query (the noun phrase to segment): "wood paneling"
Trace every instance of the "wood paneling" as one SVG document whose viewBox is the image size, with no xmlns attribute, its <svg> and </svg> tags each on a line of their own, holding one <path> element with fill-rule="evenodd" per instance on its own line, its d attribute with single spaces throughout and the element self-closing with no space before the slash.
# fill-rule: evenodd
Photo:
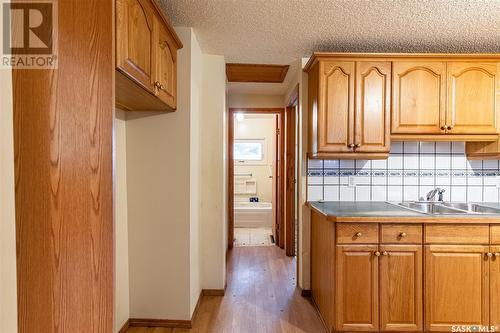
<svg viewBox="0 0 500 333">
<path fill-rule="evenodd" d="M 418 245 L 384 245 L 380 247 L 381 255 L 379 260 L 380 266 L 380 331 L 422 331 L 423 325 L 423 318 L 422 281 L 423 277 L 422 262 L 422 246 Z"/>
<path fill-rule="evenodd" d="M 447 64 L 448 80 L 448 103 L 446 124 L 449 132 L 453 134 L 489 134 L 498 132 L 497 125 L 498 114 L 496 110 L 497 88 L 498 90 L 497 63 L 465 63 L 451 62 Z"/>
<path fill-rule="evenodd" d="M 335 300 L 336 308 L 336 330 L 341 331 L 378 331 L 379 327 L 378 277 L 379 271 L 379 257 L 375 254 L 378 250 L 378 245 L 336 245 L 336 296 Z"/>
<path fill-rule="evenodd" d="M 335 322 L 334 309 L 335 287 L 334 283 L 335 247 L 335 229 L 333 224 L 326 220 L 326 217 L 315 212 L 311 214 L 311 290 L 314 301 L 320 312 L 329 332 L 333 330 Z"/>
<path fill-rule="evenodd" d="M 500 245 L 500 225 L 492 225 L 490 228 L 490 235 L 491 239 L 490 240 L 492 245 Z"/>
<path fill-rule="evenodd" d="M 378 224 L 345 223 L 347 224 L 337 224 L 337 243 L 342 244 L 356 244 L 354 243 L 363 244 L 374 244 L 378 243 L 378 228 L 379 228 Z"/>
<path fill-rule="evenodd" d="M 425 253 L 425 331 L 451 331 L 452 325 L 489 325 L 489 262 L 484 255 L 489 251 L 489 246 L 443 245 L 426 245 Z"/>
<path fill-rule="evenodd" d="M 159 18 L 155 18 L 155 24 L 157 27 L 154 35 L 155 39 L 153 44 L 155 47 L 156 70 L 155 79 L 155 92 L 158 98 L 175 110 L 177 106 L 177 54 L 177 48 L 173 38 L 166 27 Z"/>
<path fill-rule="evenodd" d="M 489 225 L 439 225 L 426 225 L 424 233 L 425 235 L 425 243 L 428 244 L 432 243 L 437 244 L 489 244 Z"/>
<path fill-rule="evenodd" d="M 253 64 L 226 63 L 226 74 L 229 82 L 246 82 L 269 83 L 282 83 L 284 80 L 290 66 L 286 65 Z"/>
<path fill-rule="evenodd" d="M 113 74 L 113 1 L 90 0 L 86 1 L 58 1 L 58 68 L 54 70 L 13 70 L 16 202 L 17 262 L 19 332 L 111 332 L 113 328 L 114 251 L 113 232 L 113 194 L 112 144 L 114 89 Z"/>
<path fill-rule="evenodd" d="M 381 228 L 381 243 L 390 244 L 422 244 L 422 225 L 415 225 L 393 224 L 382 224 L 380 228 Z"/>
<path fill-rule="evenodd" d="M 391 62 L 356 62 L 356 104 L 355 125 L 354 148 L 357 153 L 377 153 L 375 152 L 388 153 L 390 150 L 390 133 L 391 89 Z"/>
<path fill-rule="evenodd" d="M 443 62 L 429 62 L 397 61 L 393 63 L 393 95 L 392 128 L 391 133 L 395 134 L 402 133 L 407 134 L 411 133 L 426 134 L 437 134 L 444 133 L 444 129 L 440 128 L 445 125 L 446 93 L 446 64 Z"/>
</svg>

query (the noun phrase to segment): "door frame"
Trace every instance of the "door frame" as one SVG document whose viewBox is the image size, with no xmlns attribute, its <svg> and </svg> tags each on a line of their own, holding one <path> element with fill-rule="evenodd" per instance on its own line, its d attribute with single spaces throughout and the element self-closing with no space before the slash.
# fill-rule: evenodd
<svg viewBox="0 0 500 333">
<path fill-rule="evenodd" d="M 228 108 L 228 121 L 227 164 L 228 175 L 227 188 L 227 209 L 228 231 L 227 230 L 228 239 L 227 250 L 233 249 L 234 235 L 234 162 L 233 157 L 234 135 L 234 114 L 238 113 L 251 114 L 271 114 L 278 115 L 278 123 L 279 127 L 277 135 L 279 139 L 276 145 L 276 173 L 278 180 L 276 183 L 276 196 L 275 200 L 276 204 L 274 208 L 276 212 L 276 218 L 274 222 L 276 227 L 275 244 L 282 248 L 285 246 L 284 237 L 284 228 L 282 227 L 284 219 L 284 189 L 285 185 L 284 178 L 284 160 L 285 156 L 284 152 L 285 144 L 284 136 L 285 120 L 285 108 Z"/>
<path fill-rule="evenodd" d="M 297 252 L 296 225 L 297 216 L 296 216 L 298 200 L 296 188 L 298 179 L 297 161 L 298 153 L 296 147 L 296 143 L 299 129 L 297 125 L 299 101 L 299 85 L 297 84 L 288 100 L 286 105 L 285 118 L 286 127 L 285 132 L 286 139 L 285 148 L 286 155 L 285 157 L 286 169 L 285 180 L 286 178 L 285 191 L 285 229 L 284 227 L 285 251 L 287 256 L 295 256 Z"/>
</svg>

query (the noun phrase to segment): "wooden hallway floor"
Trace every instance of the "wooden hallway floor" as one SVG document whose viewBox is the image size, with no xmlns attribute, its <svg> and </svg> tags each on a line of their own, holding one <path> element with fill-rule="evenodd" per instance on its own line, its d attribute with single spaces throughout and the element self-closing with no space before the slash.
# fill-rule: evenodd
<svg viewBox="0 0 500 333">
<path fill-rule="evenodd" d="M 308 299 L 301 296 L 299 291 L 295 286 L 296 267 L 294 258 L 286 257 L 283 250 L 275 246 L 263 247 L 235 247 L 231 252 L 228 259 L 227 289 L 225 297 L 215 296 L 203 296 L 201 300 L 197 314 L 194 320 L 192 329 L 181 329 L 134 327 L 129 328 L 128 333 L 179 333 L 183 332 L 204 333 L 322 333 L 326 332 L 314 307 Z"/>
</svg>

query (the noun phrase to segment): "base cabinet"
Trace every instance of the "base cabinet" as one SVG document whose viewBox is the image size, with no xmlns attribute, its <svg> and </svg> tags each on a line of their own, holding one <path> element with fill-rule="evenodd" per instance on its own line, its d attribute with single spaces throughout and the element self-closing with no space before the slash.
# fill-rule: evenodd
<svg viewBox="0 0 500 333">
<path fill-rule="evenodd" d="M 489 250 L 489 246 L 435 245 L 425 245 L 425 252 L 426 261 L 425 266 L 425 286 L 426 320 L 425 325 L 426 331 L 432 331 L 447 332 L 451 331 L 453 325 L 489 325 L 489 263 L 486 254 Z"/>
<path fill-rule="evenodd" d="M 382 245 L 380 249 L 381 254 L 379 262 L 380 272 L 380 331 L 421 331 L 423 327 L 422 276 L 422 245 Z"/>
</svg>

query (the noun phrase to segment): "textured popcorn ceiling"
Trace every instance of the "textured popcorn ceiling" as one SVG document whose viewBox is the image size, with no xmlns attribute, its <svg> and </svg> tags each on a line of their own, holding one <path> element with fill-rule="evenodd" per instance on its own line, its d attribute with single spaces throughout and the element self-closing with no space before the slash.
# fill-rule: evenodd
<svg viewBox="0 0 500 333">
<path fill-rule="evenodd" d="M 438 0 L 432 1 L 414 0 L 226 0 L 159 0 L 175 26 L 193 26 L 204 53 L 223 54 L 228 62 L 289 64 L 296 59 L 310 55 L 314 51 L 404 52 L 483 53 L 500 53 L 500 0 Z"/>
</svg>

